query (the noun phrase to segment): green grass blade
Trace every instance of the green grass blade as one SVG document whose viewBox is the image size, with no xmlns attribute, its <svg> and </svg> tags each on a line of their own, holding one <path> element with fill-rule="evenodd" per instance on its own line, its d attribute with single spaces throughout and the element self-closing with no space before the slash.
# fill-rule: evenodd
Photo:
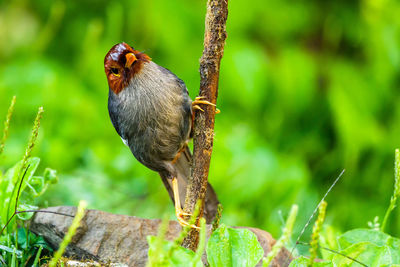
<svg viewBox="0 0 400 267">
<path fill-rule="evenodd" d="M 43 247 L 44 246 L 40 246 L 37 253 L 36 254 L 34 261 L 33 266 L 34 267 L 38 266 L 39 261 Z"/>
</svg>

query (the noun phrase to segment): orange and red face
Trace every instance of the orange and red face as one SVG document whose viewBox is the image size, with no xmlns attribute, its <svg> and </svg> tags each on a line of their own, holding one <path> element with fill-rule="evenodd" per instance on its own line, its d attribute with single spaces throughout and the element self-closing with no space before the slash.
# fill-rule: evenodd
<svg viewBox="0 0 400 267">
<path fill-rule="evenodd" d="M 148 62 L 152 59 L 145 54 L 135 50 L 126 43 L 119 43 L 121 44 L 114 45 L 109 51 L 105 57 L 104 62 L 105 71 L 109 86 L 112 91 L 117 94 L 124 90 L 128 86 L 129 82 L 134 75 L 139 72 L 143 66 L 143 62 Z"/>
</svg>

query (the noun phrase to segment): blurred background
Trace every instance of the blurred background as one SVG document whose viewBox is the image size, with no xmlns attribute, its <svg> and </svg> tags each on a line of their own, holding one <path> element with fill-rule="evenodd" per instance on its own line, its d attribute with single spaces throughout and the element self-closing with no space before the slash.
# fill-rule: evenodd
<svg viewBox="0 0 400 267">
<path fill-rule="evenodd" d="M 364 227 L 377 216 L 383 217 L 391 196 L 394 179 L 393 171 L 394 151 L 400 144 L 400 2 L 395 0 L 324 1 L 310 0 L 233 0 L 229 2 L 228 36 L 221 68 L 218 105 L 222 112 L 216 118 L 215 140 L 209 180 L 214 187 L 224 207 L 223 222 L 229 225 L 242 225 L 263 228 L 278 237 L 291 204 L 298 203 L 300 209 L 296 232 L 300 230 L 325 192 L 342 170 L 347 170 L 328 198 L 327 222 L 338 232 L 355 227 Z M 199 59 L 202 52 L 206 1 L 160 0 L 136 1 L 93 1 L 1 0 L 0 5 L 0 118 L 4 118 L 12 96 L 17 95 L 17 104 L 4 154 L 0 161 L 5 170 L 22 157 L 38 106 L 44 106 L 45 112 L 37 146 L 33 153 L 42 159 L 41 168 L 50 167 L 58 170 L 59 180 L 41 199 L 41 205 L 76 205 L 80 199 L 88 200 L 92 209 L 150 218 L 160 218 L 166 213 L 174 220 L 174 209 L 158 175 L 138 163 L 121 141 L 111 124 L 107 109 L 108 88 L 103 68 L 103 57 L 114 44 L 124 41 L 149 55 L 157 63 L 169 69 L 186 82 L 192 98 L 197 95 L 199 87 Z M 400 235 L 400 209 L 396 209 L 390 221 L 389 233 Z"/>
</svg>

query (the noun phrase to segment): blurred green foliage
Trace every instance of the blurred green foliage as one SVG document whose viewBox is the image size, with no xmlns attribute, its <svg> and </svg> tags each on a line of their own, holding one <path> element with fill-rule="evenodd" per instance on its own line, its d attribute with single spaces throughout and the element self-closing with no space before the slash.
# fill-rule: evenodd
<svg viewBox="0 0 400 267">
<path fill-rule="evenodd" d="M 224 206 L 223 221 L 229 225 L 244 225 L 264 228 L 278 237 L 283 221 L 280 211 L 286 215 L 292 203 L 298 203 L 300 211 L 295 233 L 299 231 L 330 184 L 342 169 L 346 168 L 345 175 L 328 197 L 329 207 L 326 220 L 340 230 L 364 226 L 377 215 L 383 216 L 393 184 L 393 150 L 400 145 L 400 2 L 395 0 L 323 1 L 256 0 L 252 1 L 236 0 L 229 2 L 228 37 L 221 69 L 218 105 L 222 112 L 217 116 L 215 144 L 209 177 Z M 112 45 L 124 41 L 149 54 L 156 63 L 168 68 L 186 82 L 193 99 L 197 95 L 199 84 L 198 64 L 202 51 L 205 8 L 206 1 L 160 0 L 136 1 L 92 1 L 1 0 L 0 5 L 0 118 L 5 114 L 12 95 L 17 95 L 18 100 L 9 138 L 2 161 L 9 167 L 20 157 L 35 110 L 43 104 L 45 112 L 35 154 L 41 158 L 44 166 L 51 166 L 59 171 L 59 183 L 48 191 L 47 200 L 49 205 L 76 205 L 80 199 L 89 200 L 89 208 L 158 219 L 167 211 L 173 219 L 173 208 L 157 174 L 140 165 L 123 144 L 110 123 L 107 110 L 107 84 L 103 69 L 103 58 Z M 388 225 L 387 232 L 399 235 L 400 212 L 397 208 Z"/>
</svg>

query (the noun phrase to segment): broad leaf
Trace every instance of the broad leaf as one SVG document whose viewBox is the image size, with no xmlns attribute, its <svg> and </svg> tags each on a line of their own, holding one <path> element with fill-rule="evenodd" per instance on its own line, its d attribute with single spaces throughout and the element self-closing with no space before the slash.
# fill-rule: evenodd
<svg viewBox="0 0 400 267">
<path fill-rule="evenodd" d="M 207 258 L 210 266 L 224 266 L 228 267 L 230 266 L 251 267 L 256 265 L 261 259 L 264 253 L 263 249 L 258 242 L 256 235 L 248 229 L 227 228 L 225 225 L 221 224 L 220 227 L 213 232 L 207 244 Z"/>
<path fill-rule="evenodd" d="M 345 257 L 341 255 L 336 255 L 333 260 L 334 264 L 338 266 L 360 266 L 360 264 L 353 260 L 347 257 L 350 257 L 360 262 L 369 266 L 375 266 L 390 265 L 396 263 L 391 256 L 390 249 L 386 246 L 378 246 L 370 242 L 361 242 L 350 246 L 345 249 L 340 251 L 340 253 L 347 256 Z"/>
<path fill-rule="evenodd" d="M 339 247 L 340 249 L 344 249 L 351 245 L 361 242 L 370 242 L 378 246 L 382 246 L 386 244 L 387 244 L 389 239 L 396 239 L 387 234 L 383 233 L 383 232 L 370 229 L 355 229 L 347 232 L 341 235 L 338 239 Z M 400 241 L 398 238 L 397 241 L 394 240 L 389 242 L 392 243 L 393 241 L 399 243 L 400 245 Z"/>
<path fill-rule="evenodd" d="M 378 231 L 370 229 L 355 229 L 345 233 L 338 238 L 339 247 L 344 251 L 350 250 L 352 253 L 356 253 L 362 251 L 360 250 L 366 251 L 361 255 L 364 255 L 373 251 L 377 253 L 379 252 L 382 258 L 383 264 L 400 264 L 400 239 L 391 236 L 385 233 Z M 364 244 L 355 247 L 356 244 Z"/>
</svg>

